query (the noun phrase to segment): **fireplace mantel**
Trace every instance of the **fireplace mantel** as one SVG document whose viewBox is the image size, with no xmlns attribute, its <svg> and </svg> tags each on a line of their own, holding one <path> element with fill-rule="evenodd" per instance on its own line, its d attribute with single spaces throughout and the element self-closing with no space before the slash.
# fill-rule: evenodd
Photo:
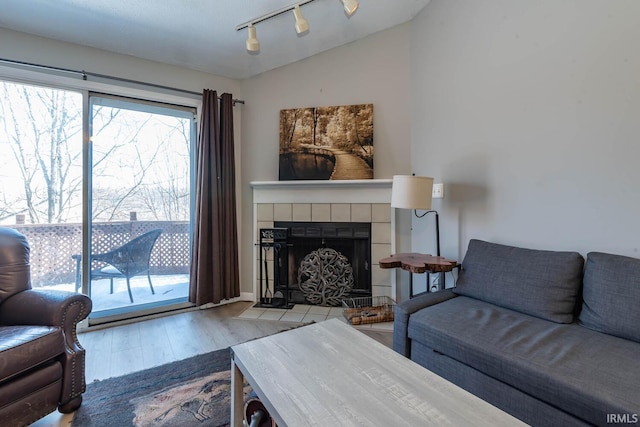
<svg viewBox="0 0 640 427">
<path fill-rule="evenodd" d="M 392 179 L 372 179 L 370 180 L 342 180 L 338 181 L 328 180 L 272 181 L 254 181 L 249 184 L 253 189 L 254 203 L 390 203 Z"/>
</svg>

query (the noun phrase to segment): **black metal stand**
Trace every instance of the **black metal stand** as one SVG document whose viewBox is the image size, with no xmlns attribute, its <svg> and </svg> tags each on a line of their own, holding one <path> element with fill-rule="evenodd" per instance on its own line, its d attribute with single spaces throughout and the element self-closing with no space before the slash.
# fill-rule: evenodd
<svg viewBox="0 0 640 427">
<path fill-rule="evenodd" d="M 259 260 L 260 268 L 259 281 L 260 285 L 259 300 L 255 307 L 268 308 L 279 308 L 290 309 L 295 305 L 289 302 L 289 286 L 287 282 L 283 286 L 280 282 L 280 270 L 282 266 L 282 257 L 287 257 L 288 243 L 288 228 L 264 228 L 259 231 L 260 236 L 258 245 L 260 253 Z M 273 263 L 274 267 L 273 292 L 271 290 L 269 285 L 268 260 L 267 254 L 269 250 L 273 250 L 274 254 Z"/>
<path fill-rule="evenodd" d="M 421 218 L 430 213 L 435 213 L 435 222 L 436 244 L 436 256 L 441 256 L 440 247 L 439 217 L 439 213 L 435 210 L 431 210 L 425 211 L 422 215 L 418 215 L 417 211 L 413 210 L 416 217 Z M 436 291 L 446 288 L 446 278 L 444 273 L 439 273 L 438 285 Z M 433 286 L 431 286 L 430 276 L 431 272 L 426 272 L 426 278 L 427 282 L 426 285 L 426 292 L 433 292 Z M 410 283 L 411 289 L 410 293 L 412 298 L 413 293 L 412 278 L 411 276 Z"/>
</svg>

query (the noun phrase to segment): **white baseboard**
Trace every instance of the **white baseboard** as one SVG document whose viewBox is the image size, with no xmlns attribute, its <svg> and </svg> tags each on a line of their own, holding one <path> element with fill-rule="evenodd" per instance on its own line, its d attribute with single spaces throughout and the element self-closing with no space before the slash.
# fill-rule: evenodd
<svg viewBox="0 0 640 427">
<path fill-rule="evenodd" d="M 240 301 L 247 301 L 256 302 L 255 296 L 254 293 L 250 292 L 241 292 L 241 294 L 239 298 Z"/>
<path fill-rule="evenodd" d="M 198 309 L 208 309 L 214 307 L 232 303 L 237 302 L 244 301 L 255 302 L 255 298 L 253 293 L 249 292 L 241 292 L 240 296 L 226 300 L 222 301 L 218 304 L 210 303 L 205 304 L 198 307 Z"/>
</svg>

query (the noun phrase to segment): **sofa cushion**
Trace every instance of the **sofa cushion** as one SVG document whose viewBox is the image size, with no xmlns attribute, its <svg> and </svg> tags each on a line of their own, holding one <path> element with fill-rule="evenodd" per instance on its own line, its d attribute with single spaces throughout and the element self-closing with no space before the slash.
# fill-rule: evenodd
<svg viewBox="0 0 640 427">
<path fill-rule="evenodd" d="M 601 425 L 607 422 L 606 414 L 615 413 L 639 414 L 638 386 L 640 382 L 640 366 L 637 362 L 640 347 L 637 343 L 587 329 L 575 323 L 570 325 L 554 323 L 471 298 L 461 296 L 416 312 L 410 317 L 408 332 L 410 338 L 538 399 L 594 424 Z"/>
<path fill-rule="evenodd" d="M 573 322 L 581 285 L 584 260 L 578 252 L 560 252 L 519 248 L 472 239 L 469 244 L 456 287 L 453 291 L 458 294 L 468 296 L 545 319 L 560 323 L 569 323 Z"/>
<path fill-rule="evenodd" d="M 583 304 L 579 319 L 581 324 L 591 329 L 640 342 L 640 259 L 616 255 L 594 252 L 588 253 L 583 282 Z"/>
<path fill-rule="evenodd" d="M 65 352 L 64 336 L 61 328 L 46 326 L 0 326 L 0 383 L 25 372 L 32 368 L 49 361 Z"/>
</svg>

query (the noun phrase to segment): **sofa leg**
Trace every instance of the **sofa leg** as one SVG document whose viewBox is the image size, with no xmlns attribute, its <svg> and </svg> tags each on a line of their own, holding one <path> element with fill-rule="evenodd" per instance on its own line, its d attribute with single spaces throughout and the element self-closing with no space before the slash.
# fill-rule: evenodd
<svg viewBox="0 0 640 427">
<path fill-rule="evenodd" d="M 82 395 L 81 395 L 58 407 L 58 411 L 61 413 L 70 413 L 75 411 L 81 406 L 82 400 Z"/>
</svg>

